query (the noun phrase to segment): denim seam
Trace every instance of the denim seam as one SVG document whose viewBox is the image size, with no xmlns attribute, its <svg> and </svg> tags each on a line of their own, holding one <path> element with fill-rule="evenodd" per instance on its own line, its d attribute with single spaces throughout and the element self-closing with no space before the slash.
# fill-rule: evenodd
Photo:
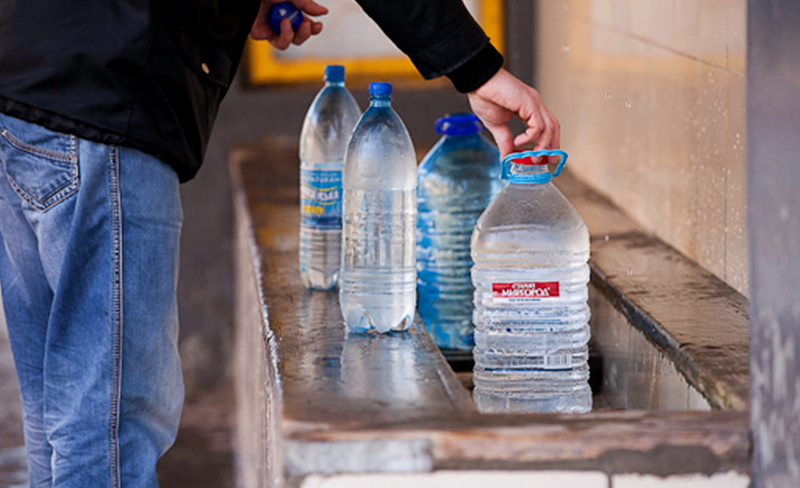
<svg viewBox="0 0 800 488">
<path fill-rule="evenodd" d="M 21 141 L 15 137 L 6 129 L 1 129 L 0 133 L 11 145 L 22 151 L 38 156 L 53 160 L 64 162 L 71 162 L 75 160 L 74 146 L 70 140 L 70 153 L 63 153 L 50 150 L 31 145 Z M 71 140 L 74 136 L 70 135 Z"/>
<path fill-rule="evenodd" d="M 79 187 L 79 173 L 77 151 L 77 138 L 73 135 L 69 135 L 69 159 L 60 161 L 69 163 L 70 178 L 62 185 L 45 198 L 40 201 L 30 195 L 28 191 L 16 183 L 9 174 L 6 174 L 6 179 L 19 197 L 41 212 L 46 212 L 53 207 L 77 191 Z M 49 152 L 55 156 L 62 153 L 54 153 L 43 149 L 28 145 L 16 139 L 3 128 L 0 133 L 13 147 L 38 157 L 43 157 L 53 160 L 53 158 L 47 156 L 43 153 Z"/>
<path fill-rule="evenodd" d="M 7 179 L 14 190 L 18 195 L 32 206 L 41 212 L 45 212 L 62 201 L 63 200 L 73 194 L 78 188 L 74 178 L 76 172 L 71 169 L 70 171 L 73 175 L 68 183 L 54 194 L 50 196 L 42 202 L 37 201 L 36 199 L 32 197 L 23 189 L 16 184 L 12 179 L 7 177 Z"/>
<path fill-rule="evenodd" d="M 110 409 L 110 423 L 109 427 L 111 483 L 112 488 L 120 488 L 120 464 L 119 431 L 122 376 L 122 350 L 121 346 L 123 322 L 122 317 L 122 239 L 121 203 L 119 177 L 119 146 L 111 146 L 109 154 L 110 201 L 111 211 L 113 276 L 112 291 L 112 320 L 113 334 L 112 355 L 112 385 Z"/>
</svg>

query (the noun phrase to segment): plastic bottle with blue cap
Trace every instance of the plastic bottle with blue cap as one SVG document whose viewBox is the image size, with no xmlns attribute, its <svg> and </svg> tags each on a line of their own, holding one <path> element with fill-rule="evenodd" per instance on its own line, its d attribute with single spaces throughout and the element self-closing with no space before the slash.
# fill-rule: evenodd
<svg viewBox="0 0 800 488">
<path fill-rule="evenodd" d="M 474 114 L 457 114 L 437 119 L 434 130 L 442 136 L 423 159 L 418 169 L 417 277 L 418 312 L 434 341 L 440 348 L 470 351 L 474 345 L 472 315 L 473 288 L 470 277 L 470 238 L 477 219 L 503 185 L 500 175 L 499 153 L 495 145 L 481 134 L 483 126 Z"/>
<path fill-rule="evenodd" d="M 299 259 L 301 278 L 305 286 L 312 289 L 329 289 L 337 285 L 341 256 L 342 210 L 342 171 L 344 154 L 351 134 L 361 114 L 361 110 L 345 85 L 345 70 L 343 66 L 331 65 L 325 67 L 324 75 L 325 83 L 312 102 L 308 110 L 301 129 L 299 153 L 300 157 L 301 215 L 299 249 Z"/>
<path fill-rule="evenodd" d="M 559 150 L 514 153 L 502 160 L 502 176 L 509 181 L 480 217 L 471 238 L 472 279 L 475 289 L 474 399 L 479 410 L 485 412 L 585 412 L 591 410 L 592 400 L 588 379 L 588 342 L 590 337 L 588 295 L 590 243 L 588 231 L 582 219 L 571 204 L 550 181 L 563 170 L 568 154 Z M 549 170 L 546 157 L 556 157 L 560 160 L 553 174 Z"/>
<path fill-rule="evenodd" d="M 370 83 L 370 106 L 362 116 L 353 132 L 345 156 L 343 176 L 343 246 L 340 285 L 340 302 L 344 320 L 349 330 L 356 332 L 376 331 L 380 333 L 409 329 L 414 317 L 416 300 L 415 231 L 417 210 L 416 201 L 416 153 L 407 129 L 391 105 L 392 86 L 388 83 Z"/>
</svg>

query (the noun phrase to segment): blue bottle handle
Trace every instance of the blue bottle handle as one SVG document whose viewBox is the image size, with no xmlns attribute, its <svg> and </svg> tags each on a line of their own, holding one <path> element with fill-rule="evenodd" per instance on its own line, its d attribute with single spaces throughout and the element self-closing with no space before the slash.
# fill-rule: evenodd
<svg viewBox="0 0 800 488">
<path fill-rule="evenodd" d="M 561 156 L 560 160 L 552 176 L 560 176 L 569 154 L 562 150 L 539 150 L 537 151 L 526 151 L 513 153 L 502 159 L 502 168 L 501 179 L 508 180 L 511 176 L 511 169 L 513 161 L 530 157 L 532 158 L 544 156 Z M 548 172 L 546 180 L 548 181 L 552 178 Z"/>
</svg>

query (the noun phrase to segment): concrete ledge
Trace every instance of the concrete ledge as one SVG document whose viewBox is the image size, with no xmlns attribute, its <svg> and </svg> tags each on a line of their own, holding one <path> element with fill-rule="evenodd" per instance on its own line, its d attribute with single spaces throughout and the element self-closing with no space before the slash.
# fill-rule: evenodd
<svg viewBox="0 0 800 488">
<path fill-rule="evenodd" d="M 748 301 L 744 296 L 722 281 L 655 237 L 648 235 L 608 200 L 596 193 L 570 173 L 566 172 L 554 181 L 583 217 L 590 231 L 592 251 L 591 259 L 592 285 L 598 290 L 675 365 L 693 387 L 702 394 L 714 409 L 747 410 L 749 399 L 749 335 Z"/>
<path fill-rule="evenodd" d="M 614 474 L 631 473 L 661 477 L 682 474 L 708 475 L 732 471 L 744 473 L 748 469 L 750 448 L 747 411 L 703 411 L 601 410 L 583 415 L 480 415 L 473 408 L 470 396 L 427 335 L 416 325 L 410 332 L 390 335 L 346 334 L 335 292 L 305 292 L 300 281 L 297 261 L 299 176 L 296 141 L 289 139 L 238 148 L 231 156 L 237 216 L 237 356 L 238 446 L 245 486 L 304 486 L 326 477 L 357 473 L 433 474 L 445 470 L 482 470 L 598 472 L 609 480 Z M 602 201 L 567 177 L 560 184 L 582 213 L 596 239 L 637 250 L 625 236 L 637 230 L 623 215 L 604 214 Z M 653 320 L 671 340 L 650 339 L 667 355 L 675 344 L 698 364 L 698 378 L 713 378 L 713 357 L 698 361 L 669 323 Z M 605 276 L 598 284 L 612 291 L 628 283 L 596 266 Z M 605 245 L 597 245 L 599 256 L 624 257 Z M 721 383 L 734 391 L 733 375 Z M 631 302 L 644 311 L 650 301 Z M 582 206 L 581 200 L 592 200 L 602 205 Z M 704 395 L 717 399 L 713 388 L 706 388 Z M 610 228 L 608 241 L 598 233 Z M 596 219 L 612 219 L 603 224 Z"/>
</svg>

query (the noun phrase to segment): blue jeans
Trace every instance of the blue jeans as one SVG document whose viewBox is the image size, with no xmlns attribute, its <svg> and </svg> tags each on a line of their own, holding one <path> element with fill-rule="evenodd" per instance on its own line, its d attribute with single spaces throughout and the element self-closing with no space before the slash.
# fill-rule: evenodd
<svg viewBox="0 0 800 488">
<path fill-rule="evenodd" d="M 155 462 L 175 440 L 183 398 L 183 386 L 177 347 L 178 328 L 176 286 L 182 213 L 176 173 L 159 159 L 135 150 L 83 140 L 0 114 L 0 287 L 21 394 L 25 437 L 31 487 L 156 487 Z"/>
</svg>

